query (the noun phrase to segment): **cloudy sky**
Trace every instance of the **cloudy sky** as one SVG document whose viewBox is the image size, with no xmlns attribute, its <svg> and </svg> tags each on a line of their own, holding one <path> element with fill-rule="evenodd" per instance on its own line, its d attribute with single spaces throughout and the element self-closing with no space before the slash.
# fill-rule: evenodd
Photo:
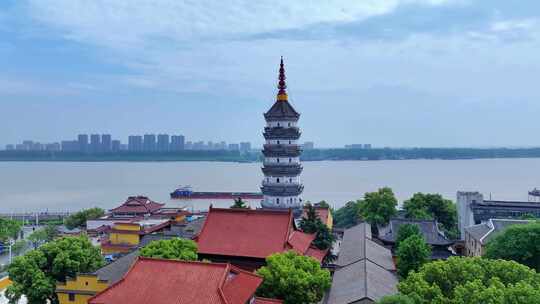
<svg viewBox="0 0 540 304">
<path fill-rule="evenodd" d="M 44 142 L 74 137 L 79 133 L 110 133 L 124 142 L 129 134 L 156 133 L 185 134 L 189 139 L 261 142 L 262 114 L 275 100 L 278 63 L 281 55 L 285 57 L 290 99 L 302 116 L 303 138 L 324 147 L 339 146 L 350 143 L 370 143 L 377 146 L 540 146 L 540 1 L 476 0 L 332 0 L 321 1 L 259 0 L 184 0 L 1 0 L 0 5 L 0 145 L 32 138 Z"/>
</svg>

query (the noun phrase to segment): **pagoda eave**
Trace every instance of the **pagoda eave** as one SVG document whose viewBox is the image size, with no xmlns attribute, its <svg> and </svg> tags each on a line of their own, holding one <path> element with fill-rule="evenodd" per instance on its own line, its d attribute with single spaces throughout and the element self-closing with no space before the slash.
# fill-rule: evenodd
<svg viewBox="0 0 540 304">
<path fill-rule="evenodd" d="M 303 185 L 287 186 L 288 187 L 278 186 L 270 186 L 266 185 L 261 187 L 261 191 L 264 195 L 273 196 L 282 196 L 280 197 L 296 196 L 300 195 L 303 191 Z"/>
<path fill-rule="evenodd" d="M 261 169 L 265 175 L 272 176 L 296 176 L 300 175 L 303 169 L 303 167 L 299 165 L 290 166 L 278 165 L 272 166 L 274 165 L 263 165 L 265 166 Z"/>
</svg>

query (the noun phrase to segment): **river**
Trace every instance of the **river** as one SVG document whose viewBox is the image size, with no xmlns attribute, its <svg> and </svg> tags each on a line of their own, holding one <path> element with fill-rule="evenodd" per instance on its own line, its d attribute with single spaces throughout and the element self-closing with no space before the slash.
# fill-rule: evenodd
<svg viewBox="0 0 540 304">
<path fill-rule="evenodd" d="M 145 195 L 157 201 L 164 202 L 171 206 L 187 206 L 194 209 L 204 209 L 211 205 L 225 207 L 231 204 L 229 200 L 175 201 L 169 199 L 169 193 L 179 185 L 191 185 L 195 191 L 258 191 L 262 176 L 259 163 L 189 162 L 0 162 L 0 212 L 72 211 L 95 206 L 109 209 L 118 205 L 131 195 Z M 364 193 L 385 186 L 391 187 L 400 201 L 409 198 L 414 192 L 434 192 L 443 194 L 447 198 L 454 199 L 457 190 L 481 191 L 487 198 L 517 200 L 526 200 L 528 190 L 540 186 L 540 159 L 523 159 L 432 160 L 356 161 L 333 161 L 305 162 L 302 179 L 305 186 L 304 199 L 314 202 L 325 200 L 335 207 L 340 207 L 348 201 L 361 198 Z M 259 203 L 251 201 L 253 207 Z"/>
</svg>

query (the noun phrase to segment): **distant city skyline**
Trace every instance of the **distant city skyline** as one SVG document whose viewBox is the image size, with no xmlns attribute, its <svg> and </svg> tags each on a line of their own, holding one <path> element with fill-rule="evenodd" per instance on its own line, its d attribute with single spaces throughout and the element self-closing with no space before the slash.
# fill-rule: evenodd
<svg viewBox="0 0 540 304">
<path fill-rule="evenodd" d="M 284 55 L 291 103 L 301 110 L 302 138 L 323 147 L 342 147 L 348 144 L 369 143 L 376 147 L 498 147 L 539 146 L 540 93 L 537 82 L 540 66 L 537 53 L 540 46 L 540 2 L 531 0 L 515 2 L 504 0 L 376 0 L 354 1 L 331 0 L 323 3 L 307 1 L 241 1 L 229 6 L 213 0 L 203 3 L 179 1 L 118 1 L 4 0 L 0 5 L 0 146 L 27 139 L 48 142 L 80 133 L 113 134 L 124 140 L 132 133 L 185 133 L 202 140 L 249 141 L 261 147 L 262 114 L 275 100 L 279 57 Z"/>
<path fill-rule="evenodd" d="M 50 142 L 42 142 L 28 139 L 20 142 L 7 144 L 0 148 L 0 150 L 21 151 L 53 151 L 76 152 L 94 153 L 126 151 L 137 152 L 169 152 L 185 150 L 229 150 L 247 152 L 252 150 L 252 146 L 251 142 L 245 141 L 234 143 L 228 143 L 225 141 L 217 141 L 187 140 L 185 136 L 180 134 L 171 135 L 163 133 L 153 134 L 147 133 L 142 135 L 129 135 L 126 142 L 115 138 L 110 134 L 78 134 L 75 139 L 62 139 Z M 309 143 L 312 147 L 314 143 Z"/>
</svg>

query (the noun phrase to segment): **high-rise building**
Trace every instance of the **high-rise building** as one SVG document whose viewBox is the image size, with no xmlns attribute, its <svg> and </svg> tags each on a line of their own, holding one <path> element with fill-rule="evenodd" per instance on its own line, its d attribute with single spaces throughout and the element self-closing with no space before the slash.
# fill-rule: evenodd
<svg viewBox="0 0 540 304">
<path fill-rule="evenodd" d="M 170 150 L 173 151 L 177 151 L 184 150 L 185 148 L 185 137 L 182 135 L 172 135 L 171 138 Z"/>
<path fill-rule="evenodd" d="M 187 150 L 191 150 L 193 149 L 193 145 L 192 141 L 188 141 L 186 142 L 185 143 L 185 147 L 183 147 Z"/>
<path fill-rule="evenodd" d="M 199 142 L 194 142 L 193 145 L 193 150 L 205 150 L 205 146 L 206 147 L 204 142 L 202 141 L 197 141 Z"/>
<path fill-rule="evenodd" d="M 11 151 L 15 150 L 15 146 L 12 144 L 8 144 L 7 146 L 6 144 L 5 150 L 7 151 Z"/>
<path fill-rule="evenodd" d="M 47 151 L 56 152 L 61 151 L 61 147 L 60 143 L 54 142 L 56 143 L 50 143 L 45 145 L 45 150 Z"/>
<path fill-rule="evenodd" d="M 32 145 L 33 147 L 34 142 L 30 140 L 26 140 L 22 142 L 23 148 L 23 150 L 28 151 L 32 150 Z"/>
<path fill-rule="evenodd" d="M 300 162 L 300 158 L 301 150 L 298 141 L 300 137 L 300 131 L 297 125 L 300 115 L 288 101 L 288 96 L 286 90 L 284 63 L 283 65 L 283 57 L 280 64 L 278 90 L 276 101 L 273 105 L 264 115 L 266 122 L 266 126 L 263 133 L 265 140 L 263 151 L 264 159 L 262 170 L 264 174 L 264 178 L 261 189 L 264 196 L 261 204 L 263 208 L 282 209 L 288 208 L 299 209 L 302 207 L 302 200 L 300 196 L 303 191 L 303 186 L 300 180 L 300 176 L 302 169 Z"/>
<path fill-rule="evenodd" d="M 111 151 L 113 152 L 117 152 L 121 151 L 121 141 L 119 140 L 112 140 L 111 145 Z"/>
<path fill-rule="evenodd" d="M 78 135 L 79 151 L 84 152 L 88 152 L 88 135 L 86 134 L 80 134 Z"/>
<path fill-rule="evenodd" d="M 228 150 L 233 151 L 239 151 L 240 148 L 239 145 L 240 144 L 232 143 L 228 145 Z"/>
<path fill-rule="evenodd" d="M 156 150 L 156 135 L 154 134 L 145 134 L 143 140 L 143 151 L 148 152 L 155 152 Z"/>
<path fill-rule="evenodd" d="M 104 152 L 110 152 L 112 149 L 112 138 L 110 134 L 103 134 L 101 137 L 101 151 Z"/>
<path fill-rule="evenodd" d="M 93 153 L 100 152 L 101 148 L 101 138 L 99 134 L 93 134 L 91 135 L 90 136 L 90 142 L 89 151 Z"/>
<path fill-rule="evenodd" d="M 61 142 L 61 150 L 64 152 L 78 152 L 79 150 L 79 145 L 78 141 L 74 140 L 67 140 Z"/>
<path fill-rule="evenodd" d="M 137 136 L 133 135 L 128 137 L 128 151 L 133 152 L 141 152 L 143 149 L 143 139 L 141 135 Z"/>
<path fill-rule="evenodd" d="M 157 151 L 161 152 L 165 152 L 169 151 L 169 144 L 170 146 L 169 139 L 169 135 L 167 134 L 159 134 L 157 137 Z"/>
<path fill-rule="evenodd" d="M 240 150 L 243 154 L 244 153 L 251 151 L 251 143 L 249 142 L 241 142 L 240 145 Z"/>
</svg>

